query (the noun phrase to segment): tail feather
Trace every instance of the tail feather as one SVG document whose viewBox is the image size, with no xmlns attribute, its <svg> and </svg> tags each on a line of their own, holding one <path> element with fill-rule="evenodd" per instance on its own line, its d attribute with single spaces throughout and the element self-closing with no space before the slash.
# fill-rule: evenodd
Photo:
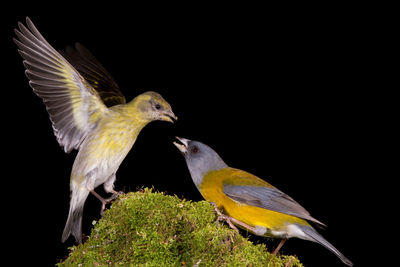
<svg viewBox="0 0 400 267">
<path fill-rule="evenodd" d="M 70 206 L 68 218 L 62 235 L 62 242 L 64 243 L 72 233 L 77 243 L 82 243 L 82 219 L 84 204 L 87 197 L 90 191 L 85 190 L 81 190 L 73 188 L 71 196 Z"/>
<path fill-rule="evenodd" d="M 314 241 L 320 244 L 332 252 L 338 257 L 342 260 L 342 262 L 349 266 L 353 266 L 353 263 L 348 259 L 331 244 L 319 234 L 316 230 L 311 227 L 303 226 L 305 227 L 301 227 L 302 231 L 309 237 L 310 237 L 310 240 Z"/>
</svg>

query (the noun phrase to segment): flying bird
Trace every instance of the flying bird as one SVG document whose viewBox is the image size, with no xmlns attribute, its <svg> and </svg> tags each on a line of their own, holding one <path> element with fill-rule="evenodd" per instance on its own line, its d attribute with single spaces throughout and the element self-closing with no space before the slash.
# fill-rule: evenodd
<svg viewBox="0 0 400 267">
<path fill-rule="evenodd" d="M 257 235 L 262 236 L 281 238 L 282 240 L 274 252 L 275 255 L 286 239 L 294 237 L 319 243 L 340 258 L 348 267 L 354 264 L 349 260 L 315 230 L 309 222 L 319 225 L 324 225 L 311 216 L 298 202 L 260 178 L 245 171 L 229 167 L 213 149 L 206 145 L 199 142 L 177 137 L 180 142 L 174 142 L 175 146 L 182 152 L 193 181 L 203 197 L 214 205 L 218 214 L 233 228 L 237 230 L 235 224 Z"/>
<path fill-rule="evenodd" d="M 89 51 L 80 44 L 76 44 L 75 48 L 68 47 L 65 52 L 57 51 L 47 42 L 27 16 L 25 25 L 20 22 L 15 32 L 18 39 L 14 39 L 26 69 L 25 73 L 33 90 L 43 101 L 49 114 L 55 136 L 61 146 L 67 154 L 74 149 L 79 151 L 73 164 L 70 180 L 71 199 L 68 218 L 62 236 L 62 243 L 72 234 L 78 243 L 82 243 L 82 232 L 81 227 L 84 204 L 90 192 L 102 202 L 102 213 L 106 204 L 117 197 L 121 193 L 114 190 L 114 183 L 118 168 L 134 144 L 140 132 L 149 122 L 157 120 L 172 122 L 177 119 L 168 103 L 159 93 L 149 91 L 139 95 L 127 103 L 117 84 L 111 76 Z M 114 194 L 106 200 L 93 190 L 102 183 L 106 192 Z"/>
</svg>

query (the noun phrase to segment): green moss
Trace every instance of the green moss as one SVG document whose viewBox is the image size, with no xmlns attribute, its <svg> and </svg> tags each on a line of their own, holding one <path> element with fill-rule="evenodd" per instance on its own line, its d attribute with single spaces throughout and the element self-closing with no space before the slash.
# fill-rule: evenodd
<svg viewBox="0 0 400 267">
<path fill-rule="evenodd" d="M 110 209 L 106 211 L 103 218 L 96 223 L 88 240 L 83 244 L 71 248 L 70 256 L 63 262 L 56 265 L 60 266 L 195 266 L 303 266 L 295 256 L 274 256 L 268 253 L 264 244 L 255 245 L 225 225 L 216 226 L 216 216 L 212 206 L 207 201 L 193 202 L 145 189 L 141 192 L 129 193 L 120 197 L 115 201 Z"/>
</svg>

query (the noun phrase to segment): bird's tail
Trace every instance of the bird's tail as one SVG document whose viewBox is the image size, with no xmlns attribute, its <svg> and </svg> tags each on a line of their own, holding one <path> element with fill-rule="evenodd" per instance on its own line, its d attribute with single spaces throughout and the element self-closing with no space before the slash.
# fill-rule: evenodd
<svg viewBox="0 0 400 267">
<path fill-rule="evenodd" d="M 62 242 L 65 242 L 71 234 L 75 237 L 75 239 L 78 243 L 82 243 L 82 218 L 85 201 L 89 193 L 89 191 L 85 189 L 76 187 L 71 184 L 71 196 L 69 213 L 68 217 L 62 236 Z"/>
<path fill-rule="evenodd" d="M 353 266 L 353 263 L 348 259 L 331 244 L 319 234 L 316 230 L 311 227 L 304 226 L 300 228 L 309 238 L 309 240 L 316 242 L 320 244 L 332 252 L 342 260 L 342 262 L 349 266 Z"/>
</svg>

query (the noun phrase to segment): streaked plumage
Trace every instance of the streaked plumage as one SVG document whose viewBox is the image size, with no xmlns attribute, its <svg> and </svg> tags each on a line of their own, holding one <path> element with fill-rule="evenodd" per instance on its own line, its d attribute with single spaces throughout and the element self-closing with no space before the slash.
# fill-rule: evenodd
<svg viewBox="0 0 400 267">
<path fill-rule="evenodd" d="M 170 106 L 158 93 L 152 92 L 143 93 L 127 103 L 118 86 L 111 76 L 101 65 L 89 51 L 78 43 L 75 49 L 68 47 L 66 52 L 58 52 L 46 41 L 33 24 L 29 18 L 26 18 L 27 28 L 22 23 L 18 23 L 19 30 L 14 30 L 19 40 L 14 39 L 24 60 L 23 63 L 26 68 L 26 74 L 34 91 L 43 101 L 50 116 L 55 136 L 66 153 L 74 149 L 80 149 L 74 162 L 71 174 L 71 198 L 69 214 L 62 238 L 63 243 L 71 233 L 80 244 L 82 240 L 81 231 L 81 223 L 84 203 L 90 191 L 103 202 L 103 209 L 106 201 L 93 190 L 103 183 L 106 192 L 113 193 L 113 199 L 118 193 L 114 189 L 115 174 L 123 160 L 135 142 L 138 135 L 143 127 L 148 123 L 155 120 L 162 120 L 172 122 L 176 117 L 173 113 Z"/>
<path fill-rule="evenodd" d="M 300 204 L 284 193 L 263 180 L 245 171 L 229 167 L 219 156 L 213 149 L 202 143 L 182 138 L 178 138 L 181 143 L 173 142 L 183 154 L 192 178 L 196 186 L 204 198 L 208 201 L 214 203 L 218 209 L 223 211 L 228 217 L 229 223 L 233 223 L 258 235 L 287 239 L 293 237 L 299 238 L 319 243 L 331 251 L 343 261 L 347 265 L 352 266 L 351 262 L 332 245 L 326 240 L 311 226 L 309 222 L 315 223 L 322 226 L 323 224 L 311 216 Z"/>
</svg>

